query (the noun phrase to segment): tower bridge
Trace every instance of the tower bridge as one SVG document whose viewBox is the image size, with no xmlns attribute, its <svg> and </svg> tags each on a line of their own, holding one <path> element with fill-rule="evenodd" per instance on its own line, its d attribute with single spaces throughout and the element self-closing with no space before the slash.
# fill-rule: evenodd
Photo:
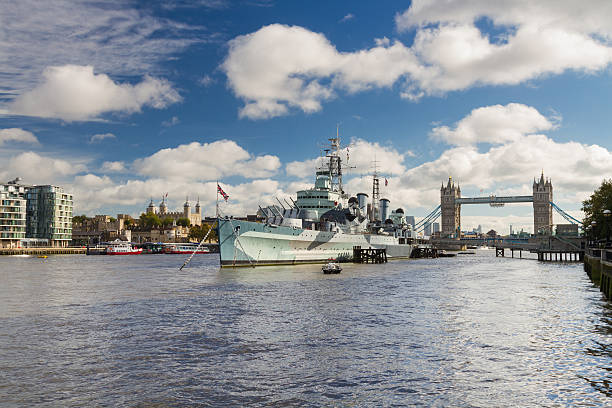
<svg viewBox="0 0 612 408">
<path fill-rule="evenodd" d="M 511 196 L 499 197 L 494 195 L 482 197 L 462 197 L 460 186 L 455 184 L 450 177 L 446 186 L 442 183 L 441 190 L 441 202 L 440 206 L 441 224 L 441 237 L 459 237 L 461 228 L 461 205 L 472 204 L 488 204 L 492 206 L 502 206 L 508 203 L 515 203 L 532 202 L 534 211 L 534 232 L 550 232 L 553 224 L 553 187 L 550 179 L 545 179 L 543 171 L 539 180 L 534 179 L 533 184 L 533 194 L 529 196 Z"/>
</svg>

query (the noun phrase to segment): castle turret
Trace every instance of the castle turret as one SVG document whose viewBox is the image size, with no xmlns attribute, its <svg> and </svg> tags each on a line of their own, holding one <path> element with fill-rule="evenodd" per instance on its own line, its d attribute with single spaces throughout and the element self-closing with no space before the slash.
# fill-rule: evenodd
<svg viewBox="0 0 612 408">
<path fill-rule="evenodd" d="M 154 203 L 152 197 L 150 201 L 150 202 L 146 210 L 146 213 L 149 214 L 156 214 L 157 212 L 157 208 Z"/>
<path fill-rule="evenodd" d="M 197 201 L 195 208 L 195 213 L 201 215 L 201 209 L 199 195 Z"/>
<path fill-rule="evenodd" d="M 184 209 L 184 216 L 189 219 L 190 212 L 190 204 L 188 200 L 188 197 L 186 197 L 186 202 L 185 202 L 183 207 Z"/>
<path fill-rule="evenodd" d="M 159 206 L 159 214 L 163 215 L 167 213 L 167 206 L 165 202 L 165 197 L 166 196 L 162 197 L 162 201 Z"/>
</svg>

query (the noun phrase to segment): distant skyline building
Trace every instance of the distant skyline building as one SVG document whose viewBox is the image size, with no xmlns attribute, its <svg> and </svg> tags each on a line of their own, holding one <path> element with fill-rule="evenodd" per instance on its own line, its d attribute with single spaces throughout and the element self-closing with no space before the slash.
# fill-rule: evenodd
<svg viewBox="0 0 612 408">
<path fill-rule="evenodd" d="M 432 234 L 432 225 L 431 223 L 427 223 L 425 226 L 424 231 L 424 235 L 427 236 L 431 236 Z"/>
<path fill-rule="evenodd" d="M 412 226 L 413 231 L 414 230 L 415 224 L 415 217 L 413 216 L 406 216 L 406 223 Z"/>
<path fill-rule="evenodd" d="M 432 225 L 433 229 L 433 231 L 432 231 L 434 234 L 438 232 L 440 232 L 440 224 L 438 222 L 434 222 Z"/>
</svg>

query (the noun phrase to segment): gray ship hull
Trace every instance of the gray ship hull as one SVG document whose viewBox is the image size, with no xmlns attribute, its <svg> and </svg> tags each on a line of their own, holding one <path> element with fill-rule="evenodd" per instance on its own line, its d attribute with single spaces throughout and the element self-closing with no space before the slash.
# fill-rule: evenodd
<svg viewBox="0 0 612 408">
<path fill-rule="evenodd" d="M 365 248 L 385 248 L 389 259 L 410 258 L 414 248 L 412 244 L 404 243 L 405 239 L 387 235 L 365 234 L 347 234 L 339 232 L 316 231 L 298 228 L 271 225 L 253 222 L 229 219 L 220 219 L 218 230 L 221 267 L 235 266 L 284 265 L 311 263 L 324 263 L 330 260 L 343 261 L 350 261 L 353 256 L 353 247 L 358 246 Z"/>
</svg>

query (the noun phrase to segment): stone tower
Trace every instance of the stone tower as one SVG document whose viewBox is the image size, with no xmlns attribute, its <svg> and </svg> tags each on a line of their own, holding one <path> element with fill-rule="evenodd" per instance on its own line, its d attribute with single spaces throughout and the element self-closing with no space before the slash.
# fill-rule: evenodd
<svg viewBox="0 0 612 408">
<path fill-rule="evenodd" d="M 154 203 L 152 197 L 151 200 L 147 208 L 146 213 L 149 214 L 155 214 L 158 212 L 157 209 L 157 208 Z"/>
<path fill-rule="evenodd" d="M 550 234 L 552 230 L 553 220 L 552 207 L 550 204 L 553 200 L 553 187 L 550 179 L 545 180 L 542 172 L 540 179 L 533 182 L 533 195 L 534 233 L 538 234 L 539 233 Z"/>
<path fill-rule="evenodd" d="M 162 199 L 162 201 L 159 206 L 159 214 L 161 215 L 165 215 L 167 212 L 167 206 L 165 202 L 165 196 L 163 196 Z"/>
<path fill-rule="evenodd" d="M 190 209 L 190 204 L 188 200 L 188 197 L 186 197 L 186 200 L 184 204 L 184 209 L 183 214 L 184 212 L 184 217 L 189 219 L 189 216 L 191 212 Z"/>
<path fill-rule="evenodd" d="M 201 215 L 201 209 L 199 195 L 197 201 L 195 208 L 195 213 Z"/>
<path fill-rule="evenodd" d="M 442 183 L 441 190 L 441 216 L 442 228 L 441 233 L 442 237 L 459 237 L 460 229 L 460 205 L 455 203 L 456 199 L 461 197 L 461 190 L 458 184 L 456 187 L 450 176 L 446 188 Z"/>
</svg>

